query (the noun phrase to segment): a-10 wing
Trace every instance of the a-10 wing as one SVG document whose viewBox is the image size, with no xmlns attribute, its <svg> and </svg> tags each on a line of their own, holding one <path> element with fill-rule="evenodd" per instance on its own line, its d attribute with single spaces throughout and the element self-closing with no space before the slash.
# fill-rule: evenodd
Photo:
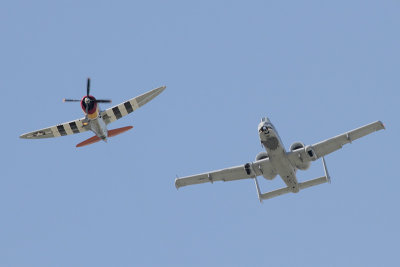
<svg viewBox="0 0 400 267">
<path fill-rule="evenodd" d="M 176 188 L 178 188 L 189 185 L 198 184 L 217 181 L 231 181 L 245 179 L 250 179 L 260 175 L 264 172 L 268 172 L 270 167 L 269 159 L 267 158 L 262 160 L 251 163 L 247 163 L 242 165 L 224 169 L 209 172 L 196 175 L 179 178 L 176 178 L 175 183 Z"/>
<path fill-rule="evenodd" d="M 293 162 L 300 160 L 303 162 L 305 161 L 309 162 L 325 156 L 337 150 L 342 148 L 342 146 L 367 135 L 379 130 L 386 129 L 381 121 L 377 121 L 361 127 L 326 140 L 320 142 L 312 145 L 303 149 L 299 149 L 289 153 L 289 159 Z M 313 152 L 308 152 L 311 150 Z"/>
<path fill-rule="evenodd" d="M 166 87 L 162 85 L 162 87 L 157 88 L 131 99 L 113 107 L 107 109 L 101 112 L 101 116 L 102 116 L 106 124 L 108 124 L 117 120 L 131 113 L 137 109 L 144 105 L 160 94 Z"/>
<path fill-rule="evenodd" d="M 312 146 L 318 158 L 322 157 L 335 151 L 339 149 L 344 145 L 374 132 L 379 130 L 386 129 L 381 121 L 377 121 L 361 127 L 343 134 L 337 136 L 321 142 L 317 143 Z"/>
<path fill-rule="evenodd" d="M 70 135 L 83 132 L 89 130 L 89 127 L 83 125 L 83 120 L 84 122 L 85 118 L 75 120 L 50 127 L 23 134 L 19 137 L 25 139 L 36 139 L 49 138 Z"/>
</svg>

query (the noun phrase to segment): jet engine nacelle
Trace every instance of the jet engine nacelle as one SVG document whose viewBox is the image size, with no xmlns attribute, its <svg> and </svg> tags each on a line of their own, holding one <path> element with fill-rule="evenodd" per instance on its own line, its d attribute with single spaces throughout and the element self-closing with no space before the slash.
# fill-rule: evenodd
<svg viewBox="0 0 400 267">
<path fill-rule="evenodd" d="M 303 148 L 305 147 L 304 143 L 300 142 L 297 142 L 293 143 L 290 147 L 290 151 L 292 151 Z"/>
<path fill-rule="evenodd" d="M 295 165 L 296 168 L 302 170 L 307 170 L 310 166 L 310 161 L 307 161 L 305 162 L 299 158 L 300 159 L 296 160 Z M 303 149 L 305 148 L 305 147 L 304 143 L 300 142 L 294 142 L 290 147 L 290 151 L 292 152 L 296 150 Z M 311 147 L 309 146 L 306 147 L 306 152 L 307 152 L 307 148 Z"/>
<path fill-rule="evenodd" d="M 264 178 L 270 180 L 271 180 L 277 176 L 277 174 L 269 161 L 262 163 L 263 168 L 262 169 L 261 173 Z M 264 151 L 257 154 L 255 160 L 254 165 L 258 167 L 257 162 L 261 160 L 267 159 L 269 157 L 267 152 Z M 250 163 L 247 167 L 249 169 L 250 167 Z M 246 173 L 247 172 L 248 174 L 248 169 L 247 171 L 245 166 Z M 260 173 L 257 174 L 260 175 Z"/>
<path fill-rule="evenodd" d="M 307 155 L 310 159 L 314 161 L 315 160 L 317 159 L 317 156 L 312 146 L 308 145 L 310 146 L 307 146 L 305 147 L 305 151 Z"/>
<path fill-rule="evenodd" d="M 257 161 L 268 158 L 268 153 L 264 151 L 259 153 L 256 155 L 255 161 Z"/>
</svg>

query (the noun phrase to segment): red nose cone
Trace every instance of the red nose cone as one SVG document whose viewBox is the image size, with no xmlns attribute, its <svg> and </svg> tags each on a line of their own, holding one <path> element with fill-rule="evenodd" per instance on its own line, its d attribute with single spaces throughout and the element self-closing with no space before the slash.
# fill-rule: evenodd
<svg viewBox="0 0 400 267">
<path fill-rule="evenodd" d="M 81 101 L 81 106 L 82 110 L 86 113 L 86 110 L 88 104 L 88 114 L 93 114 L 97 109 L 97 103 L 95 97 L 94 97 L 90 95 L 88 96 L 84 96 Z"/>
</svg>

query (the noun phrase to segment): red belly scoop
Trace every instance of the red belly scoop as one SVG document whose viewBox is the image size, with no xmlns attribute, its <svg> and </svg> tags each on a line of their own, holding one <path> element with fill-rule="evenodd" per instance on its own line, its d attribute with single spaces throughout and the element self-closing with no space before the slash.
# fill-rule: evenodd
<svg viewBox="0 0 400 267">
<path fill-rule="evenodd" d="M 112 137 L 118 135 L 127 131 L 133 128 L 133 126 L 128 126 L 124 127 L 111 130 L 108 131 L 108 137 Z M 76 147 L 81 147 L 95 143 L 100 141 L 102 139 L 97 136 L 94 136 L 76 145 Z"/>
</svg>

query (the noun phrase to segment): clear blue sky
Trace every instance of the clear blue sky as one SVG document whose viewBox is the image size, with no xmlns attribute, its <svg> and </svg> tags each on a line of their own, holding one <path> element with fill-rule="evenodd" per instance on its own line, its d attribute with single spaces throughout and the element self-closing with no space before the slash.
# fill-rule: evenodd
<svg viewBox="0 0 400 267">
<path fill-rule="evenodd" d="M 400 230 L 399 198 L 400 178 L 398 164 L 399 139 L 400 1 L 74 1 L 6 1 L 0 3 L 0 94 L 2 101 L 2 116 L 0 188 L 0 266 L 329 266 L 395 266 L 398 262 Z M 254 183 L 250 180 L 200 185 L 176 190 L 174 186 L 175 175 L 183 176 L 251 162 L 261 150 L 256 127 L 262 116 L 270 116 L 287 148 L 296 141 L 312 144 L 376 120 L 382 120 L 388 128 L 359 140 L 326 158 L 333 182 L 258 204 Z M 112 124 L 110 129 L 133 124 L 134 129 L 110 140 L 80 149 L 75 148 L 76 144 L 92 136 L 88 133 L 46 140 L 20 140 L 20 134 L 84 116 L 78 103 L 61 103 L 62 98 L 81 98 L 85 92 L 85 79 L 90 76 L 92 80 L 92 94 L 99 98 L 111 98 L 115 104 L 162 85 L 168 86 L 161 95 L 135 113 Z M 299 181 L 323 175 L 322 162 L 315 162 L 309 171 L 298 172 Z M 284 185 L 278 177 L 273 181 L 260 181 L 264 192 Z"/>
</svg>

